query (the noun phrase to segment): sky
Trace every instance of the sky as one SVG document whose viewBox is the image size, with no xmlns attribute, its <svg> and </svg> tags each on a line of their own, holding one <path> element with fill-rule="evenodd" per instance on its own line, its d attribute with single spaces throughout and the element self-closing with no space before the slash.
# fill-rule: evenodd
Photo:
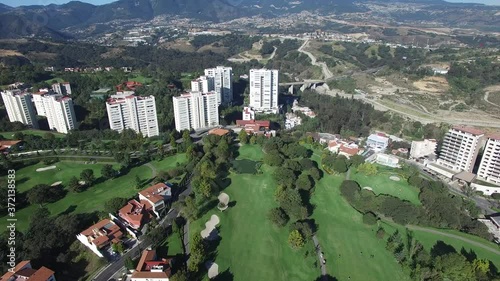
<svg viewBox="0 0 500 281">
<path fill-rule="evenodd" d="M 69 2 L 68 0 L 0 0 L 0 3 L 6 4 L 14 7 L 24 5 L 47 5 L 53 3 L 57 4 L 61 4 Z M 500 5 L 500 0 L 446 0 L 449 2 L 464 3 L 481 3 L 491 5 Z M 108 3 L 115 1 L 116 0 L 81 0 L 82 2 L 86 2 L 91 3 L 96 5 Z"/>
</svg>

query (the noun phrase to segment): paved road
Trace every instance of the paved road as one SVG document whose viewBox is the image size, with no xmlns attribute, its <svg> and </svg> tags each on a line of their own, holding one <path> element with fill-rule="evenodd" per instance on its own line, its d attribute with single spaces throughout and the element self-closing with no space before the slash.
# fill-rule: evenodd
<svg viewBox="0 0 500 281">
<path fill-rule="evenodd" d="M 322 276 L 324 280 L 327 280 L 327 273 L 326 266 L 323 262 L 322 252 L 321 247 L 317 238 L 316 235 L 313 235 L 312 239 L 314 243 L 317 256 L 318 256 L 318 260 L 320 265 Z"/>
<path fill-rule="evenodd" d="M 134 258 L 140 255 L 142 251 L 151 245 L 149 242 L 139 241 L 133 249 L 128 252 L 124 254 L 117 260 L 113 262 L 109 265 L 100 273 L 95 277 L 94 277 L 93 281 L 107 281 L 118 273 L 122 272 L 124 269 L 124 260 L 128 257 Z M 179 210 L 173 208 L 161 222 L 159 223 L 163 226 L 167 226 L 171 225 L 174 219 L 179 216 Z M 185 231 L 185 237 L 184 242 L 186 249 L 186 254 L 189 255 L 189 225 Z M 189 177 L 186 190 L 182 192 L 179 196 L 186 196 L 190 195 L 192 190 Z"/>
<path fill-rule="evenodd" d="M 491 252 L 500 256 L 500 251 L 493 248 L 487 246 L 483 244 L 469 239 L 461 236 L 455 235 L 450 233 L 442 232 L 438 230 L 426 228 L 412 225 L 407 225 L 407 228 L 412 230 L 416 230 L 448 237 L 457 239 L 468 243 L 486 250 Z"/>
<path fill-rule="evenodd" d="M 311 53 L 307 51 L 304 50 L 304 48 L 308 46 L 309 42 L 309 39 L 307 39 L 304 43 L 298 50 L 298 51 L 307 55 L 311 60 L 312 65 L 313 65 L 321 67 L 323 74 L 325 80 L 331 79 L 333 76 L 326 63 L 322 62 L 318 62 L 316 57 Z"/>
</svg>

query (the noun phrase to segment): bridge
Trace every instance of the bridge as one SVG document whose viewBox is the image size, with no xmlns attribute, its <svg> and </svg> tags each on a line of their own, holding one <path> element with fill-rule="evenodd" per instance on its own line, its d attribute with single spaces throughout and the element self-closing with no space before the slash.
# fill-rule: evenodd
<svg viewBox="0 0 500 281">
<path fill-rule="evenodd" d="M 290 94 L 294 94 L 294 86 L 300 86 L 300 90 L 303 91 L 307 89 L 316 89 L 316 87 L 321 86 L 326 84 L 326 81 L 322 80 L 306 80 L 299 82 L 295 82 L 279 83 L 279 86 L 289 87 L 289 90 L 288 90 Z"/>
</svg>

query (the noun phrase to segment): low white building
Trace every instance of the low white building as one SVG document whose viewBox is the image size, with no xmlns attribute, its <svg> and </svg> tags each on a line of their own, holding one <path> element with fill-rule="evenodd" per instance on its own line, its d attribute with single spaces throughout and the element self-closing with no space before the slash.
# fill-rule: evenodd
<svg viewBox="0 0 500 281">
<path fill-rule="evenodd" d="M 413 141 L 411 146 L 410 157 L 414 159 L 416 159 L 428 156 L 435 155 L 436 153 L 437 145 L 437 141 L 433 139 L 426 139 L 422 141 Z"/>
<path fill-rule="evenodd" d="M 399 162 L 399 158 L 395 156 L 386 154 L 378 153 L 375 162 L 381 165 L 395 168 L 399 168 L 400 167 Z"/>
<path fill-rule="evenodd" d="M 298 116 L 293 113 L 286 113 L 285 128 L 286 129 L 291 129 L 302 124 L 302 118 Z"/>
<path fill-rule="evenodd" d="M 378 151 L 382 151 L 386 150 L 389 144 L 389 142 L 390 138 L 384 134 L 380 133 L 376 133 L 378 134 L 373 134 L 369 136 L 366 142 L 366 146 L 374 150 Z"/>
<path fill-rule="evenodd" d="M 242 120 L 248 121 L 253 120 L 255 120 L 255 112 L 252 108 L 248 107 L 244 107 L 242 114 Z"/>
</svg>

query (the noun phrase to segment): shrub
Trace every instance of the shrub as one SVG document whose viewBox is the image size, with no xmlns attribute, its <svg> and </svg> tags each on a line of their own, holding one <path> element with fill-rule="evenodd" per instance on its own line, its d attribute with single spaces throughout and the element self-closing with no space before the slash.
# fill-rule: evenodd
<svg viewBox="0 0 500 281">
<path fill-rule="evenodd" d="M 499 200 L 500 198 L 500 193 L 494 193 L 490 196 L 494 199 L 495 199 Z"/>
<path fill-rule="evenodd" d="M 303 247 L 305 243 L 303 236 L 302 236 L 298 230 L 293 230 L 290 234 L 288 240 L 289 245 L 294 249 L 298 249 Z"/>
<path fill-rule="evenodd" d="M 384 228 L 380 227 L 379 228 L 376 233 L 376 235 L 378 239 L 382 239 L 384 238 L 386 233 L 385 232 Z"/>
<path fill-rule="evenodd" d="M 378 219 L 376 215 L 371 212 L 366 212 L 368 213 L 363 214 L 363 223 L 370 225 L 372 225 L 376 224 Z"/>
</svg>

